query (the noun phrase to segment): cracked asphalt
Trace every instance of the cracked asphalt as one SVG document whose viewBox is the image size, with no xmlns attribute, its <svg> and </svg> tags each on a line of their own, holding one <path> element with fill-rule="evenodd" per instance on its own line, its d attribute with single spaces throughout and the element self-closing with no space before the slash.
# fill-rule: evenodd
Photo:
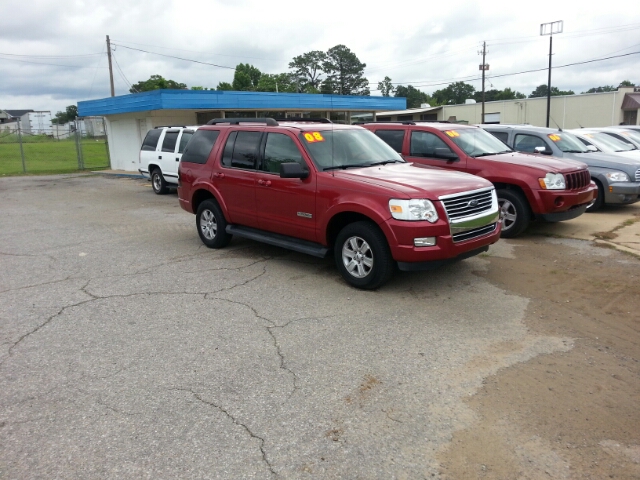
<svg viewBox="0 0 640 480">
<path fill-rule="evenodd" d="M 156 197 L 146 181 L 88 175 L 0 178 L 0 478 L 437 478 L 436 454 L 450 442 L 452 433 L 470 423 L 472 414 L 463 401 L 500 367 L 571 347 L 569 339 L 530 335 L 522 322 L 528 299 L 504 292 L 477 274 L 486 269 L 487 259 L 479 256 L 437 271 L 397 274 L 387 286 L 375 292 L 358 291 L 344 284 L 330 259 L 322 260 L 237 238 L 224 250 L 209 250 L 199 242 L 194 217 L 179 208 L 176 194 Z M 521 344 L 502 364 L 475 361 L 501 342 Z M 511 256 L 509 242 L 498 242 L 489 254 Z"/>
</svg>

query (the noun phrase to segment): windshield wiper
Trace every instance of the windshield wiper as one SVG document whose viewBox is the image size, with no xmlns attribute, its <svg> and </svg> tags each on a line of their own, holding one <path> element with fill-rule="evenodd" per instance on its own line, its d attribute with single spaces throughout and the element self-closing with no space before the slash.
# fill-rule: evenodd
<svg viewBox="0 0 640 480">
<path fill-rule="evenodd" d="M 370 166 L 370 164 L 359 164 L 357 165 L 340 165 L 328 167 L 323 168 L 323 172 L 324 171 L 339 169 L 358 168 L 362 168 Z"/>
<path fill-rule="evenodd" d="M 564 153 L 596 153 L 589 150 L 585 151 L 575 150 L 563 150 Z"/>
<path fill-rule="evenodd" d="M 402 160 L 392 159 L 393 160 L 388 160 L 372 163 L 365 166 L 374 166 L 385 165 L 391 163 L 406 163 Z"/>
<path fill-rule="evenodd" d="M 475 155 L 470 155 L 475 158 L 484 156 L 497 155 L 507 153 L 511 153 L 511 151 L 507 150 L 499 152 L 486 152 Z"/>
</svg>

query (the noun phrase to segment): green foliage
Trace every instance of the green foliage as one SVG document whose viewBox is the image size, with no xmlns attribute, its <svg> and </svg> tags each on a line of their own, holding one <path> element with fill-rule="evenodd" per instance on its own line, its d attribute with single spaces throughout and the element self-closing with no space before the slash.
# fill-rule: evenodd
<svg viewBox="0 0 640 480">
<path fill-rule="evenodd" d="M 336 45 L 327 51 L 325 59 L 323 63 L 323 69 L 327 77 L 322 83 L 321 91 L 324 93 L 330 93 L 344 95 L 369 95 L 370 91 L 368 86 L 369 82 L 363 75 L 366 64 L 362 63 L 352 51 L 343 45 Z"/>
<path fill-rule="evenodd" d="M 537 87 L 529 96 L 529 98 L 546 97 L 547 95 L 548 89 L 546 84 L 542 84 Z M 552 86 L 551 89 L 551 96 L 572 95 L 576 93 L 571 90 L 566 91 L 562 91 L 557 88 Z"/>
<path fill-rule="evenodd" d="M 633 87 L 636 85 L 628 80 L 623 80 L 619 85 L 619 87 Z"/>
<path fill-rule="evenodd" d="M 417 89 L 411 85 L 405 86 L 400 85 L 395 88 L 395 97 L 402 97 L 406 98 L 407 102 L 407 108 L 419 108 L 422 103 L 432 103 L 431 97 L 427 94 Z"/>
<path fill-rule="evenodd" d="M 59 124 L 61 125 L 74 120 L 77 116 L 77 105 L 71 105 L 66 107 L 65 112 L 58 111 L 52 121 L 53 124 Z"/>
<path fill-rule="evenodd" d="M 152 75 L 149 79 L 145 81 L 141 81 L 135 84 L 133 84 L 129 91 L 131 93 L 137 93 L 146 91 L 150 91 L 160 89 L 187 89 L 187 85 L 183 83 L 179 83 L 173 80 L 168 80 L 159 75 Z"/>
<path fill-rule="evenodd" d="M 595 93 L 610 92 L 615 91 L 618 89 L 612 85 L 604 85 L 606 86 L 595 87 L 591 88 L 585 92 L 581 92 L 584 93 Z"/>
<path fill-rule="evenodd" d="M 505 88 L 504 90 L 492 89 L 485 92 L 485 102 L 504 100 L 509 100 L 526 98 L 526 95 L 520 92 L 515 91 L 510 88 Z M 473 97 L 478 103 L 482 101 L 482 91 L 476 91 Z"/>
<path fill-rule="evenodd" d="M 391 81 L 391 77 L 386 76 L 385 77 L 382 81 L 378 83 L 378 90 L 381 92 L 382 96 L 388 97 L 395 91 L 395 87 L 393 85 Z"/>
<path fill-rule="evenodd" d="M 232 85 L 233 84 L 231 84 L 227 82 L 219 82 L 218 87 L 217 85 L 216 90 L 221 91 L 230 91 L 234 89 Z"/>
<path fill-rule="evenodd" d="M 257 68 L 249 64 L 245 64 L 240 63 L 236 67 L 232 84 L 233 90 L 238 91 L 255 91 L 258 85 L 260 78 L 262 75 L 261 71 Z"/>
<path fill-rule="evenodd" d="M 279 74 L 262 74 L 255 91 L 266 92 L 293 93 L 298 93 L 298 86 L 296 83 L 296 79 L 293 74 L 287 73 L 283 73 Z"/>
<path fill-rule="evenodd" d="M 289 64 L 289 68 L 293 70 L 293 74 L 299 81 L 301 90 L 308 93 L 312 90 L 319 91 L 322 81 L 320 76 L 323 72 L 323 65 L 326 60 L 327 54 L 321 51 L 311 51 L 295 57 Z"/>
<path fill-rule="evenodd" d="M 215 89 L 207 87 L 199 86 L 193 86 L 192 85 L 191 90 L 199 91 L 214 90 L 216 90 Z"/>
<path fill-rule="evenodd" d="M 461 104 L 465 103 L 465 100 L 474 98 L 475 87 L 464 82 L 459 81 L 449 84 L 446 88 L 435 91 L 432 96 L 436 104 L 440 105 L 451 104 Z"/>
</svg>

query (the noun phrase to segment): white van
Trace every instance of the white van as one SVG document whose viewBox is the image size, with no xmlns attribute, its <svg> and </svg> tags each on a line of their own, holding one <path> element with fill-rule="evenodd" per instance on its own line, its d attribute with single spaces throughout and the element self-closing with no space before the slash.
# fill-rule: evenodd
<svg viewBox="0 0 640 480">
<path fill-rule="evenodd" d="M 151 180 L 153 191 L 157 194 L 166 194 L 171 187 L 178 187 L 178 168 L 180 159 L 189 140 L 198 127 L 194 126 L 163 126 L 150 129 L 142 144 L 139 156 L 139 162 L 140 166 L 138 170 L 144 177 Z"/>
</svg>

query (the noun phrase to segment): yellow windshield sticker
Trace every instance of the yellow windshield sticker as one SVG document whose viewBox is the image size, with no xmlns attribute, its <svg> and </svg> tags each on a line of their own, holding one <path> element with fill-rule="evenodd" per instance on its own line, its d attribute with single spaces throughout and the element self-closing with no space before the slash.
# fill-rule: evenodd
<svg viewBox="0 0 640 480">
<path fill-rule="evenodd" d="M 588 134 L 583 134 L 583 136 L 590 138 L 594 137 L 592 136 L 594 135 L 590 134 L 586 133 Z"/>
<path fill-rule="evenodd" d="M 559 135 L 555 134 L 549 134 L 548 137 L 551 140 L 555 142 L 557 142 L 561 140 L 561 137 Z"/>
<path fill-rule="evenodd" d="M 304 138 L 310 143 L 320 142 L 324 142 L 325 141 L 324 137 L 319 133 L 321 132 L 306 132 L 308 133 L 304 133 Z"/>
<path fill-rule="evenodd" d="M 454 130 L 449 130 L 445 131 L 445 134 L 452 138 L 461 136 L 460 135 L 459 132 L 458 132 Z"/>
</svg>

